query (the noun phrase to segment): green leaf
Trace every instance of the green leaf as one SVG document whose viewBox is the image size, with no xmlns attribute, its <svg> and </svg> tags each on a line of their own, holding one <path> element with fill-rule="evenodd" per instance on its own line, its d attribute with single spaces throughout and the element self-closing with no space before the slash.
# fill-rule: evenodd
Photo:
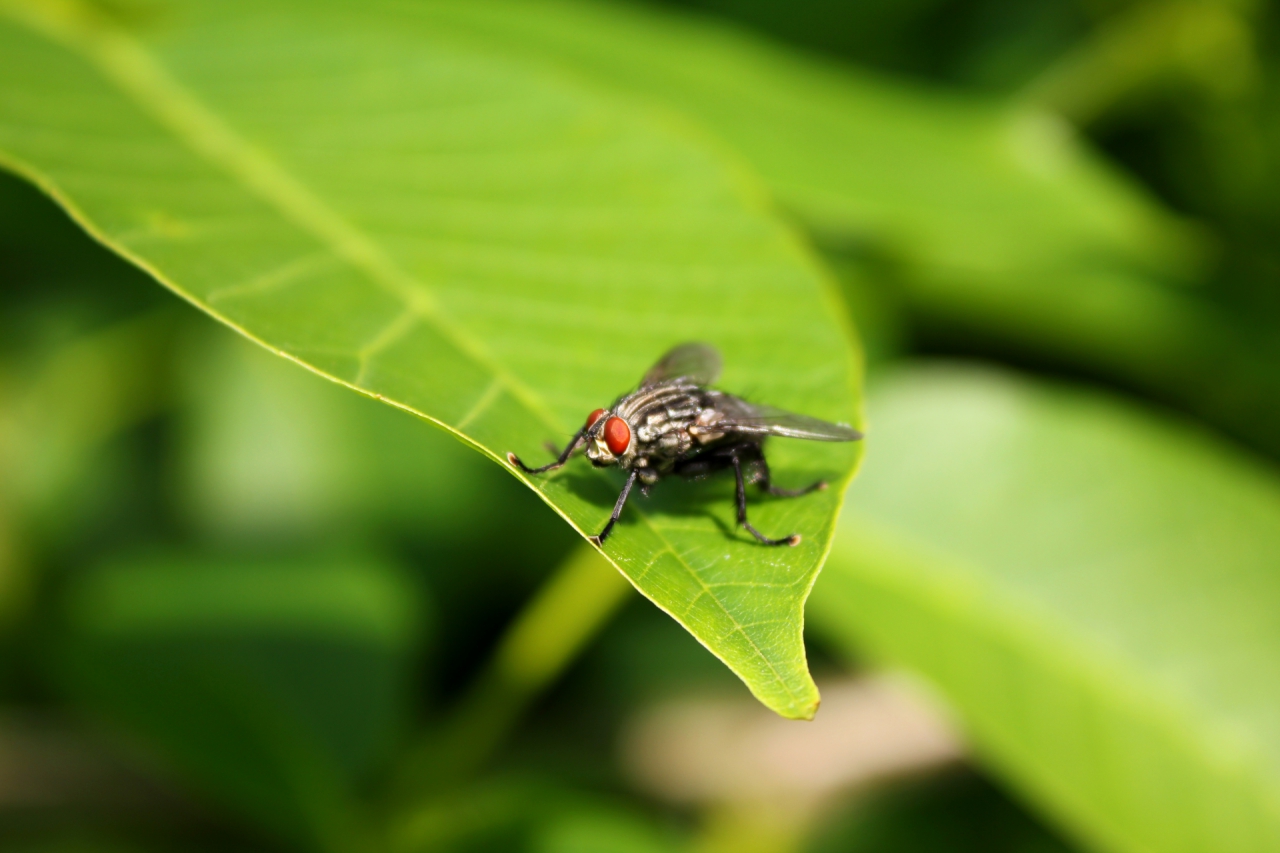
<svg viewBox="0 0 1280 853">
<path fill-rule="evenodd" d="M 204 323 L 184 334 L 181 426 L 177 448 L 181 506 L 201 529 L 220 538 L 292 538 L 303 543 L 337 530 L 343 537 L 362 527 L 414 537 L 417 541 L 454 542 L 471 547 L 470 558 L 487 533 L 486 512 L 496 508 L 519 522 L 523 513 L 545 523 L 545 509 L 500 470 L 441 430 L 423 429 L 421 422 L 302 370 L 225 329 Z M 475 574 L 475 565 L 463 570 Z"/>
<path fill-rule="evenodd" d="M 890 255 L 908 274 L 901 278 L 913 307 L 931 319 L 941 318 L 1095 362 L 1124 363 L 1170 355 L 1186 318 L 1181 303 L 1153 280 L 1193 276 L 1204 252 L 1201 239 L 1078 142 L 1067 125 L 1048 112 L 979 97 L 910 85 L 776 46 L 742 31 L 628 4 L 548 0 L 498 0 L 486 3 L 438 1 L 403 5 L 407 19 L 446 25 L 566 67 L 676 110 L 706 126 L 743 155 L 787 205 L 830 247 Z"/>
<path fill-rule="evenodd" d="M 429 21 L 608 84 L 707 127 L 744 156 L 823 247 L 828 264 L 867 279 L 903 311 L 923 338 L 943 347 L 1024 357 L 1097 373 L 1184 408 L 1273 454 L 1280 451 L 1280 435 L 1270 426 L 1280 418 L 1278 356 L 1265 328 L 1253 329 L 1187 284 L 1201 282 L 1218 249 L 1216 236 L 1180 218 L 1075 136 L 1068 122 L 1033 104 L 909 84 L 778 46 L 734 29 L 626 3 L 573 0 L 432 0 L 391 6 L 405 10 L 409 25 Z M 848 287 L 862 332 L 875 344 L 874 307 Z"/>
<path fill-rule="evenodd" d="M 990 853 L 1070 853 L 1070 848 L 1020 809 L 986 780 L 967 773 L 951 773 L 914 781 L 902 782 L 856 797 L 823 820 L 824 824 L 805 847 L 805 853 Z"/>
<path fill-rule="evenodd" d="M 597 807 L 558 815 L 545 823 L 530 844 L 530 853 L 595 853 L 606 849 L 615 853 L 671 853 L 686 847 L 678 843 L 673 833 L 653 824 L 642 816 L 621 810 Z"/>
<path fill-rule="evenodd" d="M 200 787 L 284 837 L 339 844 L 360 832 L 353 791 L 386 756 L 405 714 L 422 620 L 416 604 L 422 595 L 396 569 L 369 559 L 242 561 L 144 556 L 120 559 L 74 579 L 62 600 L 63 624 L 55 646 L 53 677 L 78 706 L 106 719 L 151 746 Z"/>
<path fill-rule="evenodd" d="M 0 160 L 40 184 L 96 236 L 220 319 L 315 371 L 430 419 L 503 464 L 508 450 L 536 460 L 546 439 L 564 443 L 590 411 L 628 389 L 667 347 L 686 339 L 707 339 L 725 352 L 724 385 L 776 405 L 839 421 L 857 420 L 855 360 L 832 291 L 812 259 L 761 205 L 754 186 L 686 130 L 553 72 L 361 4 L 174 1 L 127 27 L 81 3 L 38 4 L 9 1 L 10 22 L 0 27 Z M 605 553 L 640 589 L 729 665 L 764 703 L 786 716 L 811 716 L 819 699 L 803 658 L 802 607 L 834 528 L 842 488 L 793 501 L 754 501 L 753 522 L 767 533 L 804 533 L 797 549 L 764 549 L 736 528 L 727 482 L 698 487 L 668 486 L 630 508 Z M 581 464 L 529 482 L 579 532 L 597 533 L 611 510 L 620 481 L 589 473 Z M 822 477 L 841 487 L 853 473 L 858 447 L 783 441 L 775 449 L 775 469 L 788 485 Z"/>
<path fill-rule="evenodd" d="M 546 780 L 499 779 L 477 787 L 454 788 L 408 815 L 390 834 L 390 848 L 399 853 L 423 853 L 440 850 L 519 850 L 531 853 L 593 853 L 597 851 L 616 851 L 620 853 L 677 853 L 690 848 L 686 840 L 672 828 L 620 802 L 556 786 Z"/>
<path fill-rule="evenodd" d="M 1210 253 L 1207 236 L 1175 216 L 1074 136 L 1071 127 L 1052 113 L 1021 103 L 914 85 L 781 47 L 743 31 L 639 5 L 571 0 L 434 0 L 400 5 L 408 23 L 450 27 L 610 85 L 704 125 L 743 156 L 822 245 L 831 264 L 864 278 L 903 310 L 918 335 L 945 348 L 1023 356 L 1100 374 L 1185 408 L 1268 450 L 1280 449 L 1274 424 L 1280 415 L 1275 347 L 1241 333 L 1240 324 L 1184 284 L 1201 279 Z M 870 300 L 854 298 L 860 326 L 873 349 L 878 336 Z"/>
<path fill-rule="evenodd" d="M 1259 851 L 1280 849 L 1280 587 L 1280 482 L 1260 464 L 1195 432 L 1098 396 L 1041 386 L 995 371 L 953 366 L 916 369 L 884 381 L 872 397 L 874 455 L 852 492 L 830 563 L 810 609 L 816 628 L 845 648 L 909 665 L 936 683 L 959 711 L 981 752 L 1046 811 L 1099 849 L 1123 851 Z"/>
</svg>

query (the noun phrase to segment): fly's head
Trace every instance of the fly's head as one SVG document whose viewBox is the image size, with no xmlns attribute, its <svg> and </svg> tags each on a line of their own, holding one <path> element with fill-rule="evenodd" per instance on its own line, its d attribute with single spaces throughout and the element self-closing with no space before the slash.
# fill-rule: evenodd
<svg viewBox="0 0 1280 853">
<path fill-rule="evenodd" d="M 627 469 L 636 456 L 636 443 L 633 430 L 625 419 L 605 409 L 597 409 L 588 416 L 586 423 L 586 456 L 595 467 L 608 467 L 615 464 Z"/>
</svg>

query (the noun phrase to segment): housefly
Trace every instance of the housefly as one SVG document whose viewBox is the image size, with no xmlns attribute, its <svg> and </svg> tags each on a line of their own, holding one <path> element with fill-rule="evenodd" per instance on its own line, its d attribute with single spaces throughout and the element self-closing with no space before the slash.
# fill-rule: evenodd
<svg viewBox="0 0 1280 853">
<path fill-rule="evenodd" d="M 562 467 L 577 449 L 585 445 L 587 457 L 595 467 L 619 466 L 628 476 L 608 521 L 593 541 L 602 545 L 616 523 L 637 480 L 644 494 L 662 477 L 673 474 L 695 479 L 731 467 L 736 477 L 737 522 L 765 546 L 796 545 L 802 539 L 798 533 L 774 540 L 764 535 L 748 522 L 745 484 L 748 479 L 773 496 L 795 497 L 826 488 L 824 480 L 798 490 L 775 487 L 762 449 L 766 437 L 775 436 L 822 441 L 854 441 L 863 435 L 850 427 L 749 402 L 727 393 L 709 388 L 721 373 L 721 358 L 717 350 L 703 343 L 687 343 L 670 350 L 643 378 L 637 390 L 618 398 L 610 408 L 591 411 L 585 422 L 554 462 L 535 468 L 528 467 L 513 453 L 508 453 L 509 463 L 528 474 L 539 474 Z"/>
</svg>

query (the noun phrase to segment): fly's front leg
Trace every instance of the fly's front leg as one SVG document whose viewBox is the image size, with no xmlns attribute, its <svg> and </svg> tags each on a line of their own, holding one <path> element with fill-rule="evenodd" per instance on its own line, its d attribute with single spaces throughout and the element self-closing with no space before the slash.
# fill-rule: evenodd
<svg viewBox="0 0 1280 853">
<path fill-rule="evenodd" d="M 806 487 L 795 489 L 786 489 L 777 487 L 772 484 L 770 469 L 765 458 L 762 454 L 757 461 L 759 466 L 756 482 L 769 494 L 780 497 L 797 497 L 816 491 L 824 490 L 829 486 L 825 480 L 820 480 Z"/>
<path fill-rule="evenodd" d="M 773 546 L 788 545 L 793 546 L 798 544 L 801 540 L 800 534 L 795 534 L 779 539 L 772 539 L 764 535 L 749 523 L 747 516 L 745 483 L 742 471 L 742 466 L 740 458 L 736 454 L 731 457 L 731 463 L 735 473 L 736 483 L 737 518 L 739 523 L 763 544 Z"/>
<path fill-rule="evenodd" d="M 598 535 L 589 537 L 597 546 L 601 546 L 618 520 L 631 490 L 637 480 L 639 472 L 632 468 L 623 489 L 617 500 L 612 514 L 602 531 Z"/>
<path fill-rule="evenodd" d="M 546 465 L 536 468 L 531 468 L 521 461 L 516 454 L 510 451 L 507 455 L 508 462 L 523 472 L 529 474 L 539 474 L 562 467 L 571 455 L 581 444 L 588 428 L 582 427 L 575 435 L 571 441 L 559 455 L 555 461 Z M 551 450 L 554 454 L 554 446 Z"/>
</svg>

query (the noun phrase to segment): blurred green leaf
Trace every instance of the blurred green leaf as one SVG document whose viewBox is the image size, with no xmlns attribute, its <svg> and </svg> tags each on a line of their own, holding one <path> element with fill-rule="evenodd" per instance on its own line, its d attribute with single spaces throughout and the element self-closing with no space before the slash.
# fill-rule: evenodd
<svg viewBox="0 0 1280 853">
<path fill-rule="evenodd" d="M 169 392 L 165 361 L 172 342 L 173 317 L 154 312 L 78 337 L 46 353 L 7 388 L 0 384 L 0 431 L 8 436 L 0 446 L 3 489 L 29 514 L 51 516 L 91 454 L 107 440 L 154 415 L 166 404 Z"/>
<path fill-rule="evenodd" d="M 1247 15 L 1250 4 L 1193 1 L 1189 2 L 1136 4 L 1113 13 L 1094 32 L 1028 84 L 1024 97 L 1051 108 L 1080 127 L 1098 123 L 1113 111 L 1149 109 L 1154 96 L 1171 90 L 1222 101 L 1238 100 L 1256 86 L 1260 70 Z"/>
<path fill-rule="evenodd" d="M 886 789 L 852 797 L 815 835 L 805 847 L 807 853 L 1011 853 L 1067 853 L 1071 849 L 985 781 L 966 773 L 916 781 L 900 782 Z"/>
<path fill-rule="evenodd" d="M 726 353 L 725 385 L 782 406 L 845 422 L 857 420 L 854 361 L 835 301 L 814 262 L 760 205 L 755 189 L 683 130 L 562 76 L 379 12 L 376 5 L 179 2 L 159 4 L 129 29 L 83 3 L 37 4 L 8 0 L 11 22 L 0 29 L 0 158 L 58 198 L 95 235 L 228 324 L 329 377 L 431 419 L 499 462 L 512 449 L 533 460 L 544 440 L 566 441 L 588 412 L 631 387 L 667 346 L 692 337 L 713 341 Z M 840 488 L 794 501 L 759 502 L 753 521 L 766 532 L 804 532 L 798 549 L 763 549 L 736 528 L 726 482 L 699 489 L 662 488 L 667 497 L 631 508 L 606 553 L 634 583 L 727 663 L 763 702 L 786 716 L 811 716 L 818 694 L 806 670 L 801 634 L 802 607 L 834 526 Z M 578 530 L 594 534 L 608 516 L 619 485 L 574 466 L 560 476 L 534 479 L 531 485 Z M 848 481 L 859 449 L 792 442 L 777 447 L 775 468 L 789 481 Z"/>
<path fill-rule="evenodd" d="M 486 851 L 537 853 L 652 853 L 687 850 L 688 845 L 675 831 L 618 802 L 557 787 L 540 781 L 506 779 L 480 787 L 456 790 L 413 813 L 392 837 L 392 849 L 398 853 L 480 853 Z"/>
<path fill-rule="evenodd" d="M 912 369 L 883 382 L 872 397 L 874 460 L 853 489 L 830 564 L 811 606 L 813 626 L 845 649 L 907 664 L 935 682 L 957 708 L 975 741 L 991 763 L 1065 826 L 1102 849 L 1122 851 L 1259 851 L 1280 849 L 1280 619 L 1280 573 L 1280 481 L 1258 463 L 1188 429 L 1084 393 L 1046 388 L 994 371 L 955 366 Z"/>
<path fill-rule="evenodd" d="M 482 4 L 456 0 L 400 5 L 408 26 L 448 27 L 620 90 L 707 128 L 741 155 L 810 231 L 831 263 L 851 274 L 863 269 L 900 308 L 912 331 L 934 348 L 1010 357 L 1105 377 L 1197 413 L 1268 452 L 1280 452 L 1280 376 L 1267 329 L 1257 330 L 1184 284 L 1203 282 L 1221 249 L 1204 229 L 1179 219 L 1133 181 L 1093 152 L 1058 115 L 1026 101 L 1011 101 L 910 84 L 781 47 L 720 23 L 679 14 L 659 14 L 640 5 L 569 0 L 498 0 Z M 847 289 L 873 353 L 895 337 L 892 320 L 853 287 Z M 1245 128 L 1219 127 L 1222 137 L 1242 136 Z M 1011 13 L 1001 9 L 999 26 L 1010 26 Z M 1269 270 L 1255 268 L 1248 278 L 1266 279 Z"/>
<path fill-rule="evenodd" d="M 13 623 L 30 603 L 33 581 L 40 572 L 40 558 L 58 551 L 65 555 L 85 536 L 95 510 L 125 505 L 111 463 L 117 460 L 103 450 L 123 433 L 156 415 L 167 401 L 169 389 L 166 358 L 172 343 L 172 316 L 153 312 L 91 331 L 50 340 L 27 340 L 0 362 L 0 623 Z M 41 318 L 66 331 L 79 325 L 64 306 L 43 311 Z"/>
<path fill-rule="evenodd" d="M 1280 451 L 1280 377 L 1275 346 L 1185 284 L 1201 281 L 1217 248 L 1202 229 L 1178 219 L 1132 180 L 1089 149 L 1057 114 L 1030 105 L 900 82 L 770 44 L 762 38 L 695 18 L 629 4 L 562 0 L 497 0 L 487 3 L 434 0 L 403 5 L 407 21 L 450 27 L 604 83 L 703 125 L 740 153 L 811 232 L 831 263 L 855 281 L 869 276 L 932 347 L 1023 359 L 1101 375 L 1177 404 L 1272 452 Z M 860 285 L 846 288 L 873 354 L 895 339 L 895 324 Z"/>
<path fill-rule="evenodd" d="M 773 0 L 664 0 L 669 4 L 713 12 L 785 41 L 844 58 L 869 68 L 1003 92 L 1023 84 L 1028 77 L 1061 54 L 1098 11 L 1075 0 L 1032 0 L 1015 4 L 978 0 L 864 0 L 855 4 L 834 0 L 795 0 L 784 5 Z"/>
<path fill-rule="evenodd" d="M 172 459 L 164 460 L 183 526 L 198 531 L 203 539 L 246 549 L 341 547 L 344 543 L 393 540 L 397 549 L 408 549 L 436 595 L 450 604 L 439 613 L 441 634 L 450 638 L 451 659 L 438 661 L 431 680 L 448 683 L 474 664 L 473 656 L 492 644 L 492 636 L 571 547 L 582 540 L 518 481 L 443 431 L 423 428 L 422 421 L 303 370 L 224 328 L 196 320 L 181 333 L 178 409 Z M 501 517 L 505 537 L 492 536 L 493 519 Z"/>
<path fill-rule="evenodd" d="M 886 242 L 938 279 L 980 281 L 1058 267 L 1117 266 L 1177 275 L 1189 260 L 1188 233 L 1170 215 L 1075 140 L 1068 127 L 1047 114 L 977 97 L 913 86 L 776 46 L 740 31 L 623 3 L 595 3 L 578 0 L 504 0 L 483 4 L 436 0 L 406 6 L 421 21 L 455 26 L 591 73 L 596 78 L 683 110 L 739 149 L 788 205 L 818 230 Z"/>
<path fill-rule="evenodd" d="M 412 665 L 422 628 L 421 595 L 397 570 L 375 560 L 222 561 L 159 556 L 120 560 L 74 578 L 63 598 L 64 626 L 55 647 L 54 678 L 77 705 L 112 722 L 157 750 L 199 786 L 281 835 L 342 850 L 360 830 L 352 790 L 387 754 L 405 714 Z"/>
<path fill-rule="evenodd" d="M 681 848 L 670 833 L 661 831 L 637 815 L 621 810 L 594 809 L 568 813 L 558 816 L 541 827 L 529 848 L 532 853 L 597 853 L 604 850 L 613 853 L 671 853 Z"/>
<path fill-rule="evenodd" d="M 824 244 L 836 250 L 891 256 L 906 272 L 901 281 L 914 308 L 924 314 L 1073 355 L 1091 365 L 1150 361 L 1178 345 L 1183 323 L 1196 323 L 1156 280 L 1192 277 L 1202 262 L 1203 240 L 1076 140 L 1069 126 L 1050 113 L 954 92 L 908 85 L 779 47 L 740 31 L 626 4 L 544 0 L 510 0 L 480 4 L 450 0 L 406 5 L 406 17 L 452 27 L 577 71 L 695 119 L 737 149 Z"/>
<path fill-rule="evenodd" d="M 503 487 L 511 482 L 498 470 L 439 430 L 423 429 L 421 422 L 322 380 L 218 327 L 189 329 L 181 369 L 183 403 L 178 441 L 181 497 L 188 516 L 200 527 L 213 535 L 303 539 L 337 529 L 351 531 L 367 527 L 411 531 L 419 537 L 446 537 L 464 531 L 480 538 L 490 522 L 486 516 L 496 505 L 510 512 Z"/>
<path fill-rule="evenodd" d="M 564 674 L 565 670 L 595 638 L 600 629 L 629 598 L 631 588 L 610 570 L 598 552 L 582 543 L 572 551 L 502 633 L 488 661 L 473 678 L 472 683 L 454 705 L 452 712 L 424 737 L 417 748 L 404 751 L 398 783 L 403 799 L 416 800 L 443 786 L 456 785 L 459 778 L 468 778 L 489 761 L 533 702 Z"/>
</svg>

